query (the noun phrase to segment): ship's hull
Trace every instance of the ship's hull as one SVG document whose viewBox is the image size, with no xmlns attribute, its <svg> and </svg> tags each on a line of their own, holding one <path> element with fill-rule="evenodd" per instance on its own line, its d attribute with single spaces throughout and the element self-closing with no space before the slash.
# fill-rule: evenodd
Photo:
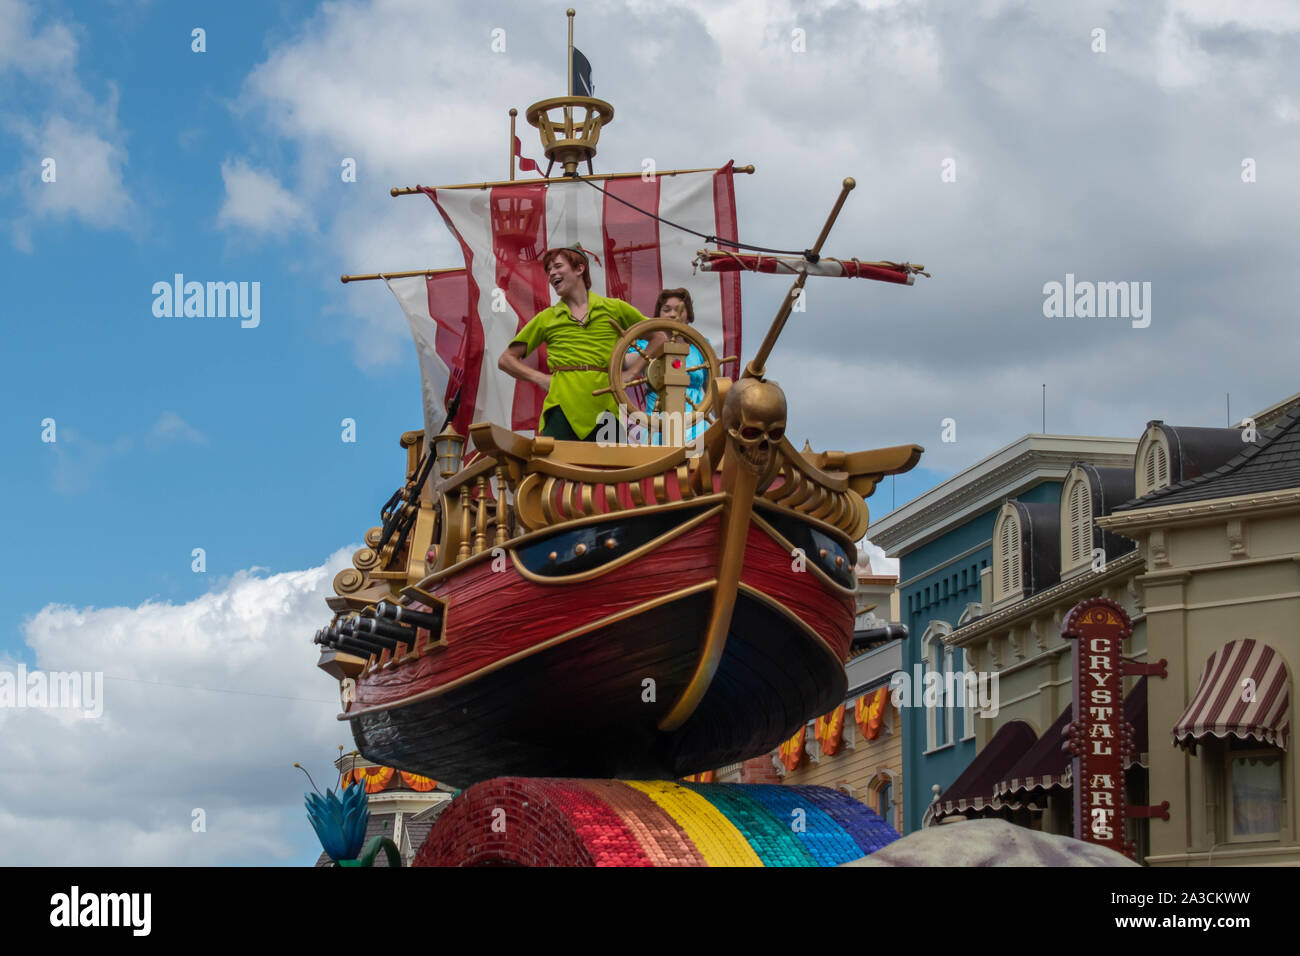
<svg viewBox="0 0 1300 956">
<path fill-rule="evenodd" d="M 357 681 L 356 699 L 346 711 L 359 750 L 367 759 L 462 787 L 493 776 L 679 777 L 769 752 L 807 720 L 841 703 L 847 686 L 843 666 L 853 629 L 853 592 L 788 548 L 800 531 L 785 518 L 782 534 L 760 519 L 749 526 L 735 602 L 721 655 L 705 691 L 686 719 L 670 730 L 660 727 L 699 673 L 710 617 L 717 598 L 723 504 L 708 503 L 586 527 L 595 547 L 612 540 L 636 546 L 611 545 L 612 560 L 592 566 L 591 555 L 576 573 L 548 575 L 547 568 L 577 532 L 545 537 L 460 570 L 439 581 L 431 593 L 445 603 L 446 632 L 443 644 L 415 657 L 367 670 Z"/>
</svg>

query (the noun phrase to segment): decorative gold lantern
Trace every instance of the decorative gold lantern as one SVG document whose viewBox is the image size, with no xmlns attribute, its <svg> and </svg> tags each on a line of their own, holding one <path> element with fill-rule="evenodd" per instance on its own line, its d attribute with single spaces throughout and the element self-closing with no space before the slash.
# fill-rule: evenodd
<svg viewBox="0 0 1300 956">
<path fill-rule="evenodd" d="M 449 478 L 460 471 L 462 464 L 465 438 L 456 431 L 449 420 L 447 424 L 435 438 L 435 453 L 437 460 L 439 472 L 442 478 Z"/>
</svg>

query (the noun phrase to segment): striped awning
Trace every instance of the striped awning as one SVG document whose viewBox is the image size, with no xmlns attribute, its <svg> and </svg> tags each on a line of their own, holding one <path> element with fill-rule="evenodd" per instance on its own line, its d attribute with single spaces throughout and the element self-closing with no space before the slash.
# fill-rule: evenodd
<svg viewBox="0 0 1300 956">
<path fill-rule="evenodd" d="M 1056 787 L 1069 787 L 1071 778 L 1070 758 L 1062 751 L 1064 729 L 1072 718 L 1073 708 L 1067 705 L 1052 725 L 1038 740 L 1007 772 L 1007 776 L 995 785 L 994 796 L 1001 799 L 1020 791 L 1047 790 Z"/>
<path fill-rule="evenodd" d="M 954 813 L 982 812 L 999 808 L 993 798 L 995 784 L 1004 779 L 1008 771 L 1033 745 L 1037 736 L 1029 725 L 1021 720 L 1012 720 L 1002 726 L 956 780 L 938 799 L 933 814 L 935 819 Z"/>
<path fill-rule="evenodd" d="M 1206 736 L 1253 738 L 1285 749 L 1289 727 L 1289 679 L 1282 656 L 1268 645 L 1254 639 L 1243 639 L 1224 644 L 1207 661 L 1196 692 L 1186 710 L 1172 730 L 1173 743 L 1194 751 L 1197 741 Z"/>
<path fill-rule="evenodd" d="M 994 787 L 995 802 L 1016 810 L 1023 805 L 1022 801 L 1041 798 L 1046 792 L 1056 788 L 1069 789 L 1072 785 L 1072 759 L 1062 748 L 1065 741 L 1064 732 L 1073 715 L 1073 703 L 1066 706 L 1052 725 Z M 1124 698 L 1124 716 L 1133 729 L 1133 754 L 1122 761 L 1125 771 L 1134 765 L 1148 767 L 1147 677 L 1142 676 Z"/>
</svg>

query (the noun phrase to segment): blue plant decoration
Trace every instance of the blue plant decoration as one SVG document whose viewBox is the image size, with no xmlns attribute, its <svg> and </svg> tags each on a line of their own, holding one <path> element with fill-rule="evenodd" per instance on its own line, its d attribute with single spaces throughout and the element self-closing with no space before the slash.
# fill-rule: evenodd
<svg viewBox="0 0 1300 956">
<path fill-rule="evenodd" d="M 369 819 L 368 800 L 364 785 L 357 783 L 342 791 L 341 799 L 328 787 L 323 798 L 318 792 L 305 794 L 307 814 L 325 853 L 336 862 L 355 860 L 362 850 Z"/>
<path fill-rule="evenodd" d="M 336 862 L 356 859 L 362 849 L 369 818 L 367 794 L 363 785 L 355 784 L 343 790 L 341 799 L 329 788 L 323 798 L 317 794 L 305 794 L 308 816 L 326 854 Z"/>
</svg>

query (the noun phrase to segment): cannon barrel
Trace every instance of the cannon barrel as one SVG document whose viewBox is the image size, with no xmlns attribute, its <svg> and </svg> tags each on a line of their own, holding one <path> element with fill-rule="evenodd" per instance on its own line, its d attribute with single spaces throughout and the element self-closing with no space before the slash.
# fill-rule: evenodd
<svg viewBox="0 0 1300 956">
<path fill-rule="evenodd" d="M 344 637 L 337 643 L 336 649 L 362 658 L 366 658 L 381 653 L 382 649 L 378 646 L 354 637 Z"/>
<path fill-rule="evenodd" d="M 358 620 L 355 629 L 355 633 L 368 639 L 376 641 L 382 644 L 390 650 L 395 650 L 398 641 L 413 647 L 415 639 L 415 634 L 413 630 L 382 622 L 372 618 L 363 618 Z"/>
<path fill-rule="evenodd" d="M 340 637 L 338 644 L 339 648 L 347 651 L 349 645 L 365 649 L 368 653 L 379 653 L 387 646 L 375 636 L 363 633 L 358 633 L 356 629 L 357 619 L 348 619 L 338 626 Z"/>
<path fill-rule="evenodd" d="M 385 601 L 381 601 L 376 608 L 377 615 L 384 620 L 397 622 L 415 627 L 426 628 L 436 635 L 441 633 L 442 626 L 442 615 L 440 610 L 436 613 L 432 613 L 417 611 L 410 608 Z"/>
</svg>

